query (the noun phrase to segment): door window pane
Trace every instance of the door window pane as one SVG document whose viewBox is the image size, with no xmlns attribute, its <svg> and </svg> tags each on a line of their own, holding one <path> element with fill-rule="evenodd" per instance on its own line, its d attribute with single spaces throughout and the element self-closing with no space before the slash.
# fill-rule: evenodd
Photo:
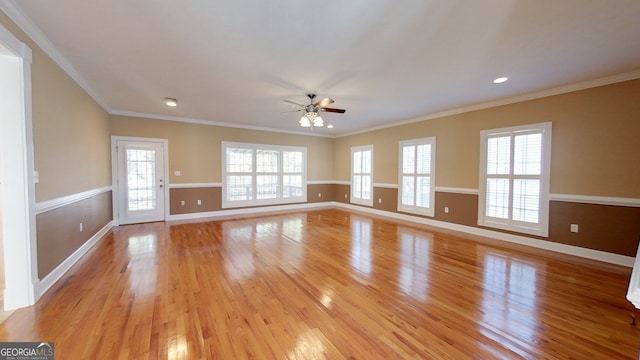
<svg viewBox="0 0 640 360">
<path fill-rule="evenodd" d="M 129 211 L 143 211 L 156 209 L 157 196 L 156 192 L 155 155 L 155 150 L 135 149 L 128 148 L 126 151 L 126 162 L 128 178 L 127 179 L 127 205 Z"/>
</svg>

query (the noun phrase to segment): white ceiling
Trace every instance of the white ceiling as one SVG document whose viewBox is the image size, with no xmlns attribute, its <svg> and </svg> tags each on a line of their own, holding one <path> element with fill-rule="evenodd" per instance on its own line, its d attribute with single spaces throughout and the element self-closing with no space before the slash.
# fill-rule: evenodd
<svg viewBox="0 0 640 360">
<path fill-rule="evenodd" d="M 54 0 L 0 0 L 0 6 L 58 62 L 110 113 L 210 122 L 309 134 L 310 130 L 298 127 L 299 116 L 283 99 L 307 103 L 306 92 L 335 99 L 331 107 L 348 109 L 345 114 L 323 113 L 324 122 L 335 124 L 333 129 L 314 129 L 314 135 L 338 136 L 454 110 L 609 77 L 640 77 L 640 0 L 499 0 L 481 1 L 459 0 L 329 0 L 321 1 L 299 0 L 192 0 L 186 1 L 164 0 Z M 178 98 L 179 106 L 171 109 L 162 103 L 164 97 Z M 497 86 L 491 81 L 498 76 L 508 76 L 510 81 Z"/>
</svg>

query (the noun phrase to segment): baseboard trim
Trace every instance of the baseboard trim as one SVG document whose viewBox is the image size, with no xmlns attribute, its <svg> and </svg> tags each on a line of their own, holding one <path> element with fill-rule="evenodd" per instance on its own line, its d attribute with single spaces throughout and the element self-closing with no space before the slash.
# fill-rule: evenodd
<svg viewBox="0 0 640 360">
<path fill-rule="evenodd" d="M 170 215 L 167 220 L 168 221 L 194 220 L 199 219 L 241 215 L 248 215 L 268 213 L 276 212 L 311 209 L 326 207 L 331 207 L 333 203 L 331 202 L 319 202 L 315 203 L 305 203 L 282 205 L 259 207 L 254 207 L 230 209 L 216 211 L 181 214 Z"/>
<path fill-rule="evenodd" d="M 95 245 L 99 242 L 113 226 L 113 222 L 111 221 L 104 226 L 71 255 L 46 276 L 35 285 L 35 300 L 36 302 L 59 280 L 63 277 L 66 272 L 70 270 L 71 267 Z"/>
<path fill-rule="evenodd" d="M 633 267 L 635 261 L 634 257 L 627 256 L 596 250 L 563 244 L 517 235 L 499 232 L 486 229 L 451 223 L 431 219 L 396 213 L 343 203 L 333 202 L 333 205 L 337 207 L 355 211 L 369 213 L 375 215 L 441 228 L 498 240 L 556 252 L 628 267 Z"/>
<path fill-rule="evenodd" d="M 249 215 L 275 212 L 333 207 L 371 214 L 430 226 L 503 241 L 580 257 L 633 268 L 635 258 L 628 256 L 553 242 L 529 237 L 462 225 L 421 217 L 375 209 L 365 206 L 359 206 L 351 204 L 330 201 L 328 202 L 308 203 L 252 208 L 245 208 L 197 213 L 171 215 L 168 221 L 191 220 L 238 215 Z"/>
</svg>

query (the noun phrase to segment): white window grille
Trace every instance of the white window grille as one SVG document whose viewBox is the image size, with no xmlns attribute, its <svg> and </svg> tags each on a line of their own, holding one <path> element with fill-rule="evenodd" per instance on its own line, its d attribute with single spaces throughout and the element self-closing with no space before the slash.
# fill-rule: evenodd
<svg viewBox="0 0 640 360">
<path fill-rule="evenodd" d="M 478 225 L 548 237 L 549 182 L 551 139 L 551 122 L 537 124 L 481 131 L 481 152 Z"/>
<path fill-rule="evenodd" d="M 242 143 L 222 142 L 223 197 L 222 202 L 223 208 L 245 206 L 253 206 L 301 202 L 306 202 L 306 148 Z"/>
<path fill-rule="evenodd" d="M 398 211 L 413 213 L 431 216 L 434 216 L 434 208 L 435 186 L 434 182 L 435 176 L 435 153 L 436 141 L 435 137 L 401 141 L 399 144 L 399 180 L 398 203 Z"/>
</svg>

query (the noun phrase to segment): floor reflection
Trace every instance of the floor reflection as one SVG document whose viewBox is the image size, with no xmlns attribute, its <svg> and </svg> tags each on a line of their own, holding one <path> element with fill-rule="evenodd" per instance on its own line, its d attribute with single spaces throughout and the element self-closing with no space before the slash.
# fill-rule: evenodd
<svg viewBox="0 0 640 360">
<path fill-rule="evenodd" d="M 283 221 L 283 234 L 282 234 L 284 238 L 298 243 L 302 242 L 303 220 L 302 216 L 292 219 L 287 219 Z M 304 214 L 305 218 L 306 220 L 306 214 Z"/>
<path fill-rule="evenodd" d="M 334 290 L 329 288 L 329 289 L 324 290 L 322 293 L 321 299 L 320 300 L 324 307 L 330 310 L 335 294 Z"/>
<path fill-rule="evenodd" d="M 223 242 L 226 253 L 224 257 L 224 267 L 230 279 L 238 281 L 251 277 L 254 271 L 254 256 L 252 248 L 254 241 L 254 227 L 243 222 L 232 221 L 223 223 Z"/>
<path fill-rule="evenodd" d="M 321 338 L 311 330 L 309 330 L 297 336 L 295 348 L 288 354 L 288 359 L 323 359 L 327 358 L 327 350 Z"/>
<path fill-rule="evenodd" d="M 169 341 L 167 351 L 167 360 L 177 360 L 188 359 L 189 355 L 187 343 L 185 335 L 179 335 Z"/>
<path fill-rule="evenodd" d="M 285 218 L 274 217 L 266 218 L 254 223 L 248 223 L 242 220 L 234 221 L 227 221 L 222 224 L 223 232 L 223 246 L 226 252 L 224 265 L 229 277 L 236 281 L 242 280 L 253 276 L 255 268 L 254 262 L 258 256 L 262 262 L 271 262 L 275 261 L 288 266 L 298 266 L 304 259 L 304 229 L 307 219 L 307 214 L 299 214 L 294 216 L 289 215 Z"/>
<path fill-rule="evenodd" d="M 364 218 L 356 216 L 351 216 L 351 264 L 354 269 L 366 277 L 369 277 L 372 269 L 371 258 L 371 229 L 372 223 L 371 219 Z"/>
<path fill-rule="evenodd" d="M 148 234 L 137 236 L 129 236 L 128 241 L 129 265 L 128 263 L 130 289 L 136 298 L 155 294 L 157 279 L 157 258 L 157 239 L 155 234 Z"/>
<path fill-rule="evenodd" d="M 484 254 L 483 295 L 481 307 L 482 315 L 482 321 L 503 332 L 508 333 L 510 337 L 517 337 L 521 340 L 535 344 L 537 340 L 535 332 L 539 326 L 538 322 L 539 310 L 537 306 L 536 290 L 538 286 L 536 267 L 513 257 L 489 251 L 480 247 L 480 251 Z M 518 346 L 511 346 L 503 341 L 506 336 L 488 331 L 483 327 L 482 333 L 517 352 L 523 350 Z"/>
<path fill-rule="evenodd" d="M 431 254 L 431 250 L 433 239 L 433 235 L 419 232 L 408 228 L 398 227 L 398 236 L 400 248 L 400 268 L 398 282 L 401 290 L 412 297 L 423 301 L 427 299 L 428 287 L 429 265 Z"/>
</svg>

